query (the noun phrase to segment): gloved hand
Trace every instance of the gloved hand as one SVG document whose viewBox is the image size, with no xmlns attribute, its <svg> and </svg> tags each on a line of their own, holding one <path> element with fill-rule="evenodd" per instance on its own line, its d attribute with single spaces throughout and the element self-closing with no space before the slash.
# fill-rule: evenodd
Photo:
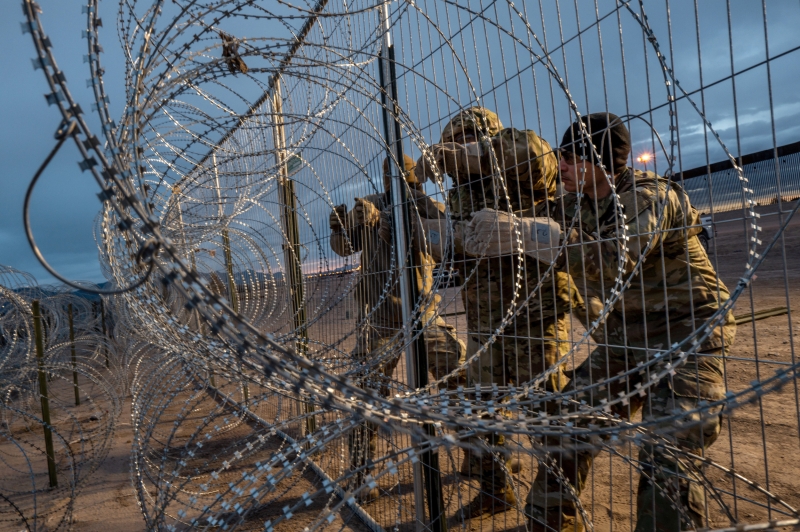
<svg viewBox="0 0 800 532">
<path fill-rule="evenodd" d="M 379 237 L 385 242 L 391 244 L 393 243 L 393 218 L 394 218 L 391 207 L 380 212 L 380 219 L 378 233 Z"/>
<path fill-rule="evenodd" d="M 369 227 L 377 226 L 380 222 L 380 212 L 376 206 L 369 201 L 362 198 L 355 198 L 354 216 L 356 225 L 363 225 Z"/>
<path fill-rule="evenodd" d="M 344 225 L 342 225 L 346 218 L 347 214 L 347 208 L 345 204 L 342 204 L 335 207 L 334 208 L 330 215 L 329 222 L 330 228 L 332 233 L 336 233 L 341 231 Z"/>
<path fill-rule="evenodd" d="M 464 144 L 451 142 L 432 145 L 418 160 L 415 169 L 415 174 L 419 180 L 434 179 L 436 175 L 447 174 L 457 180 L 462 175 L 481 174 L 481 157 L 483 150 L 480 142 Z"/>
<path fill-rule="evenodd" d="M 470 255 L 492 257 L 513 255 L 521 252 L 540 261 L 549 263 L 556 259 L 560 250 L 561 228 L 554 220 L 548 217 L 520 218 L 506 212 L 489 209 L 484 209 L 473 214 L 472 220 L 464 230 L 464 252 Z"/>
</svg>

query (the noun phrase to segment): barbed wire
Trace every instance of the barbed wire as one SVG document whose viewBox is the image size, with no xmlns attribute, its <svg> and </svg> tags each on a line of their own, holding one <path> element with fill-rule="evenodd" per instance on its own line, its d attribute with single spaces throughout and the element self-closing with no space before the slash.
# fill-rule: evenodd
<svg viewBox="0 0 800 532">
<path fill-rule="evenodd" d="M 50 91 L 46 100 L 61 112 L 57 146 L 32 180 L 29 192 L 61 144 L 72 138 L 81 154 L 80 166 L 97 180 L 102 206 L 95 233 L 109 287 L 69 284 L 105 296 L 115 321 L 113 342 L 95 333 L 86 301 L 65 292 L 54 296 L 11 288 L 36 284 L 13 270 L 0 270 L 3 344 L 0 354 L 7 444 L 17 442 L 32 487 L 0 494 L 26 526 L 51 511 L 69 528 L 74 498 L 106 453 L 131 376 L 133 485 L 148 529 L 273 529 L 288 521 L 307 528 L 356 527 L 355 515 L 374 531 L 415 523 L 439 530 L 451 518 L 424 513 L 436 483 L 422 487 L 422 476 L 455 470 L 455 456 L 487 453 L 509 479 L 517 500 L 532 483 L 508 468 L 504 450 L 475 442 L 486 433 L 514 439 L 515 451 L 557 480 L 590 531 L 596 511 L 586 507 L 556 457 L 562 452 L 600 451 L 625 463 L 674 507 L 684 528 L 695 526 L 678 489 L 657 480 L 678 474 L 653 457 L 660 452 L 688 473 L 681 481 L 701 486 L 728 521 L 741 519 L 728 504 L 764 504 L 772 515 L 799 516 L 792 504 L 771 489 L 702 454 L 676 446 L 676 434 L 752 404 L 796 381 L 796 359 L 772 375 L 730 390 L 721 399 L 698 398 L 692 407 L 633 420 L 619 415 L 703 355 L 703 346 L 726 324 L 770 252 L 781 244 L 799 204 L 787 210 L 774 234 L 764 243 L 755 200 L 743 170 L 690 92 L 678 82 L 672 28 L 668 26 L 666 52 L 640 1 L 595 8 L 588 26 L 559 6 L 552 25 L 542 5 L 540 21 L 512 2 L 463 3 L 363 2 L 264 5 L 251 1 L 129 1 L 118 4 L 117 32 L 126 63 L 126 90 L 122 116 L 113 118 L 105 88 L 98 0 L 84 5 L 89 81 L 104 140 L 96 138 L 58 67 L 36 3 L 25 0 L 23 31 L 30 33 Z M 457 330 L 482 339 L 459 360 L 420 385 L 411 376 L 428 370 L 404 354 L 418 349 L 457 300 L 442 271 L 407 306 L 379 349 L 358 352 L 400 294 L 414 283 L 414 251 L 395 240 L 380 277 L 365 290 L 366 264 L 377 256 L 341 257 L 333 255 L 328 215 L 341 202 L 383 194 L 382 167 L 403 168 L 403 153 L 413 153 L 436 169 L 434 134 L 456 113 L 472 106 L 505 105 L 515 128 L 556 135 L 556 124 L 568 117 L 588 139 L 589 83 L 602 84 L 607 112 L 609 101 L 604 39 L 617 30 L 623 69 L 636 67 L 647 72 L 645 112 L 632 112 L 626 77 L 623 119 L 642 117 L 653 139 L 669 138 L 664 177 L 673 178 L 680 155 L 678 100 L 685 101 L 731 163 L 740 180 L 747 262 L 726 300 L 718 277 L 716 309 L 694 322 L 691 332 L 649 349 L 645 358 L 597 381 L 552 391 L 546 384 L 594 348 L 627 349 L 603 339 L 610 317 L 636 288 L 647 260 L 660 260 L 657 234 L 648 239 L 627 271 L 620 268 L 604 287 L 599 311 L 584 323 L 576 320 L 555 361 L 526 379 L 503 383 L 450 385 L 507 342 L 531 342 L 516 330 L 546 296 L 560 267 L 557 258 L 537 263 L 534 281 L 525 258 L 525 235 L 515 226 L 512 241 L 516 260 L 496 288 L 504 290 L 487 330 Z M 37 375 L 42 372 L 67 387 L 73 371 L 91 388 L 101 429 L 87 428 L 59 402 L 54 405 L 57 466 L 70 480 L 58 492 L 41 490 L 43 451 L 20 436 L 45 423 L 36 415 Z M 623 250 L 631 246 L 630 217 L 609 167 L 600 168 L 610 189 L 608 219 Z M 489 149 L 488 161 L 499 204 L 514 215 L 517 190 L 498 152 Z M 31 300 L 40 299 L 48 315 L 45 366 L 35 365 Z M 466 528 L 464 478 L 452 475 L 442 511 Z M 463 286 L 476 284 L 493 258 L 485 253 L 463 264 Z M 440 167 L 424 190 L 432 198 L 447 198 L 453 177 Z M 753 493 L 723 492 L 707 470 L 744 482 Z M 86 335 L 66 339 L 65 303 L 71 304 Z M 665 225 L 669 194 L 655 199 L 655 228 Z M 593 66 L 583 37 L 596 31 L 601 59 Z M 583 88 L 567 74 L 576 41 Z M 375 453 L 353 442 L 364 429 L 376 434 Z M 66 283 L 36 247 L 26 214 L 29 241 L 47 270 Z M 623 43 L 623 28 L 642 36 L 642 49 Z M 452 229 L 458 220 L 450 204 L 442 211 L 442 225 Z M 645 462 L 628 457 L 625 446 L 649 449 Z M 265 21 L 285 29 L 290 37 L 265 36 Z M 603 161 L 602 150 L 589 143 L 582 154 L 589 160 Z M 562 225 L 564 235 L 582 228 L 577 215 Z M 411 200 L 407 215 L 418 221 L 428 216 Z M 452 241 L 441 263 L 454 264 L 458 254 Z M 450 461 L 440 471 L 425 460 L 434 455 Z M 601 402 L 587 401 L 618 386 L 621 392 Z M 72 344 L 83 354 L 75 364 L 65 358 Z M 420 248 L 429 252 L 436 243 L 426 234 Z M 564 239 L 554 257 L 564 256 L 571 244 Z M 558 46 L 548 45 L 548 34 L 558 29 Z M 591 197 L 583 180 L 575 197 Z M 561 199 L 546 196 L 541 203 L 556 206 Z M 380 486 L 382 498 L 363 498 Z M 555 314 L 578 313 L 570 304 Z M 664 105 L 666 118 L 651 116 Z M 112 362 L 105 370 L 99 353 Z M 518 82 L 521 96 L 509 95 Z"/>
</svg>

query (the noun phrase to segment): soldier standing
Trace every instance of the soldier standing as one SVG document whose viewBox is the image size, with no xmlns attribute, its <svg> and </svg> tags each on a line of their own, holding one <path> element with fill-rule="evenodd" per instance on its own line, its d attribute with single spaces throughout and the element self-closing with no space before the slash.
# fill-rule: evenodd
<svg viewBox="0 0 800 532">
<path fill-rule="evenodd" d="M 618 375 L 649 361 L 662 352 L 701 330 L 729 297 L 729 291 L 718 278 L 697 236 L 702 228 L 699 217 L 682 188 L 672 181 L 627 167 L 630 145 L 630 133 L 617 115 L 597 112 L 574 123 L 562 138 L 560 169 L 566 195 L 559 201 L 512 220 L 503 213 L 480 212 L 465 232 L 465 248 L 501 255 L 516 250 L 505 236 L 513 226 L 522 229 L 526 254 L 548 261 L 554 260 L 557 267 L 571 273 L 587 301 L 590 318 L 596 319 L 621 277 L 628 283 L 594 339 L 601 344 L 577 370 L 567 389 L 577 391 L 607 379 L 610 385 L 595 387 L 580 397 L 593 406 L 611 401 L 611 413 L 627 420 L 643 408 L 643 418 L 673 447 L 700 456 L 717 438 L 721 428 L 721 406 L 708 407 L 704 414 L 697 411 L 704 403 L 724 399 L 722 356 L 733 344 L 736 324 L 730 312 L 669 376 L 623 401 L 617 400 L 649 381 L 646 369 L 622 379 Z M 674 453 L 651 441 L 640 448 L 639 460 L 643 467 L 637 494 L 637 532 L 672 532 L 704 526 L 705 492 L 693 479 L 692 468 L 702 466 L 689 459 L 679 460 Z M 570 488 L 541 466 L 526 505 L 532 531 L 583 531 L 583 523 L 571 492 L 580 495 L 599 446 L 586 447 L 586 438 L 575 437 L 571 449 L 556 438 L 548 438 L 547 443 Z M 561 240 L 566 244 L 564 253 L 552 257 Z M 612 180 L 622 212 L 613 200 Z M 574 226 L 564 235 L 560 226 L 569 227 L 574 219 Z"/>
<path fill-rule="evenodd" d="M 417 173 L 427 178 L 445 172 L 455 181 L 448 197 L 452 226 L 445 229 L 443 220 L 421 220 L 432 254 L 439 261 L 449 246 L 460 269 L 468 277 L 462 293 L 468 326 L 467 359 L 486 346 L 470 366 L 470 382 L 491 388 L 492 384 L 522 386 L 554 365 L 568 350 L 567 313 L 582 302 L 568 275 L 562 271 L 546 274 L 547 266 L 521 255 L 488 258 L 481 253 L 465 253 L 461 238 L 474 213 L 489 208 L 509 212 L 519 212 L 552 201 L 556 190 L 557 160 L 549 144 L 531 130 L 504 129 L 496 114 L 481 107 L 473 107 L 455 115 L 443 130 L 441 141 L 417 162 Z M 462 474 L 479 476 L 481 490 L 464 510 L 469 517 L 500 512 L 517 505 L 507 474 L 508 465 L 495 461 L 495 455 L 510 457 L 502 434 L 495 433 L 471 440 L 473 447 L 484 448 L 483 453 L 467 452 Z M 547 391 L 558 391 L 567 382 L 559 366 L 543 384 Z"/>
<path fill-rule="evenodd" d="M 381 222 L 384 218 L 384 230 L 391 221 L 391 178 L 387 159 L 383 163 L 384 179 L 384 192 L 357 199 L 355 207 L 349 214 L 345 205 L 337 206 L 330 215 L 331 247 L 339 256 L 348 256 L 361 251 L 361 270 L 354 297 L 358 310 L 359 335 L 353 356 L 362 376 L 372 380 L 364 385 L 368 388 L 378 389 L 385 397 L 390 391 L 389 381 L 400 359 L 399 344 L 402 340 L 403 318 L 399 277 L 390 230 L 381 232 Z M 437 380 L 443 378 L 464 363 L 466 347 L 458 337 L 454 328 L 435 313 L 442 296 L 432 294 L 434 261 L 414 244 L 421 267 L 415 273 L 420 302 L 426 305 L 421 318 L 424 329 L 424 342 L 427 350 L 428 368 Z M 429 198 L 422 189 L 423 180 L 419 180 L 414 172 L 414 160 L 405 155 L 403 172 L 408 188 L 409 197 L 420 216 L 435 218 L 445 206 Z M 355 469 L 365 466 L 374 458 L 377 448 L 377 428 L 369 424 L 353 431 L 350 437 L 351 466 Z M 464 382 L 463 374 L 459 373 L 445 382 L 447 388 L 455 388 Z M 362 492 L 365 499 L 377 498 L 377 489 Z M 356 478 L 356 486 L 362 484 L 363 473 Z"/>
</svg>

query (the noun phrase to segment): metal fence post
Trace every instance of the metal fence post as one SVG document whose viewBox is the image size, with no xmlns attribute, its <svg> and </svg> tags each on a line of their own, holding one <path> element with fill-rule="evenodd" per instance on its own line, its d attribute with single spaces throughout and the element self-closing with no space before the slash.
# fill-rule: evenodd
<svg viewBox="0 0 800 532">
<path fill-rule="evenodd" d="M 80 406 L 80 395 L 78 381 L 77 365 L 74 330 L 73 313 L 73 306 L 71 302 L 68 306 L 68 312 L 69 332 L 71 355 L 71 360 L 73 371 L 74 394 L 75 398 L 75 406 Z"/>
<path fill-rule="evenodd" d="M 224 224 L 221 231 L 222 235 L 223 251 L 226 270 L 230 302 L 232 307 L 235 312 L 239 312 L 238 295 L 235 282 L 235 278 L 233 273 L 232 254 L 228 227 L 224 222 L 224 212 L 221 194 L 221 187 L 217 164 L 216 153 L 212 153 L 212 162 L 218 201 L 218 209 L 220 221 Z"/>
<path fill-rule="evenodd" d="M 44 348 L 42 319 L 40 311 L 40 304 L 38 300 L 34 300 L 32 304 L 32 309 L 34 324 L 34 328 L 35 344 L 37 357 L 38 375 L 45 442 L 45 448 L 47 456 L 49 483 L 50 487 L 54 488 L 58 486 L 54 449 L 51 427 L 51 423 L 47 385 L 47 379 L 44 364 Z"/>
<path fill-rule="evenodd" d="M 221 187 L 217 164 L 216 153 L 212 153 L 212 161 L 219 207 L 219 217 L 221 222 L 223 222 L 222 235 L 223 250 L 227 279 L 230 303 L 233 310 L 238 313 L 240 309 L 239 308 L 238 292 L 236 286 L 233 268 L 229 231 L 227 226 L 224 222 L 224 212 L 221 194 Z M 243 400 L 244 405 L 249 405 L 249 387 L 247 382 L 243 381 L 241 385 Z M 242 369 L 241 364 L 239 364 L 239 369 Z"/>
<path fill-rule="evenodd" d="M 401 134 L 394 47 L 391 41 L 389 7 L 387 3 L 382 6 L 383 29 L 384 33 L 379 60 L 379 71 L 383 112 L 384 132 L 392 181 L 391 193 L 394 219 L 394 244 L 400 276 L 403 321 L 405 328 L 406 362 L 409 382 L 418 389 L 427 385 L 428 359 L 421 321 L 412 326 L 413 314 L 412 305 L 419 301 L 419 292 L 415 279 L 422 266 L 412 248 L 410 224 L 410 217 L 417 215 L 411 208 L 403 174 L 404 157 Z M 414 465 L 414 482 L 418 528 L 424 523 L 424 512 L 421 501 L 426 498 L 429 516 L 429 529 L 433 532 L 447 532 L 447 526 L 437 451 L 427 451 L 420 454 L 420 462 Z M 424 430 L 431 436 L 435 435 L 435 427 L 427 422 Z M 421 492 L 423 482 L 427 497 Z"/>
<path fill-rule="evenodd" d="M 191 263 L 191 267 L 194 272 L 197 272 L 196 255 L 195 250 L 190 248 L 182 213 L 182 207 L 180 201 L 179 194 L 181 190 L 179 184 L 172 185 L 172 194 L 170 201 L 174 200 L 175 207 L 179 225 L 181 231 L 183 243 L 189 257 Z M 188 322 L 191 326 L 191 320 L 195 319 L 198 331 L 204 330 L 203 321 L 199 314 L 198 310 L 195 308 L 191 310 Z M 209 368 L 209 378 L 211 386 L 216 388 L 216 381 L 213 371 Z M 165 284 L 163 295 L 166 307 L 168 295 L 168 291 Z M 215 167 L 216 169 L 216 160 L 214 160 Z"/>
<path fill-rule="evenodd" d="M 304 283 L 300 259 L 300 245 L 299 226 L 294 181 L 288 176 L 285 129 L 283 118 L 282 105 L 281 76 L 277 73 L 272 80 L 273 93 L 272 98 L 274 133 L 273 138 L 279 175 L 278 182 L 279 201 L 281 206 L 281 216 L 288 243 L 284 245 L 284 253 L 288 278 L 288 286 L 294 317 L 294 326 L 299 337 L 296 346 L 301 355 L 308 356 L 308 333 L 305 306 Z M 310 415 L 306 420 L 306 432 L 311 433 L 316 430 L 316 419 Z M 304 402 L 305 413 L 313 412 L 313 405 Z"/>
</svg>

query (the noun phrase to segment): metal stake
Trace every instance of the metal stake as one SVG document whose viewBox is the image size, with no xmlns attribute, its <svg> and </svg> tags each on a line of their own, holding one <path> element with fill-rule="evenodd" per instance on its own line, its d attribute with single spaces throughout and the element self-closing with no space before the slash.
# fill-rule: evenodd
<svg viewBox="0 0 800 532">
<path fill-rule="evenodd" d="M 235 312 L 239 312 L 238 297 L 233 271 L 232 256 L 230 242 L 229 231 L 224 219 L 224 212 L 221 194 L 221 187 L 217 165 L 216 154 L 213 152 L 212 157 L 213 168 L 218 199 L 219 215 L 220 221 L 223 225 L 222 232 L 223 249 L 227 278 L 229 294 L 229 298 L 232 307 Z"/>
<path fill-rule="evenodd" d="M 40 305 L 38 300 L 34 300 L 32 304 L 32 309 L 34 324 L 35 345 L 37 356 L 38 375 L 41 403 L 43 424 L 48 467 L 49 481 L 50 488 L 54 488 L 58 486 L 57 475 L 52 434 L 51 429 L 51 423 L 47 385 L 47 379 L 44 364 L 44 347 L 42 321 L 40 310 Z"/>
<path fill-rule="evenodd" d="M 80 396 L 78 382 L 77 364 L 76 355 L 73 316 L 73 306 L 70 302 L 68 305 L 68 312 L 69 332 L 71 355 L 71 361 L 73 369 L 74 397 L 75 395 L 75 406 L 80 406 Z"/>
<path fill-rule="evenodd" d="M 384 38 L 379 59 L 379 70 L 383 111 L 384 130 L 392 182 L 391 190 L 394 222 L 394 243 L 400 277 L 402 310 L 405 332 L 407 379 L 418 389 L 427 385 L 428 360 L 422 325 L 419 319 L 414 325 L 412 303 L 419 301 L 419 292 L 415 279 L 417 272 L 421 273 L 421 266 L 415 253 L 411 252 L 411 238 L 410 217 L 416 215 L 411 208 L 402 169 L 404 159 L 399 118 L 399 110 L 394 50 L 391 40 L 388 2 L 382 6 Z M 427 506 L 430 519 L 429 528 L 432 532 L 447 532 L 447 526 L 438 457 L 438 452 L 427 451 L 420 454 L 420 462 L 414 464 L 414 482 L 417 528 L 420 529 L 425 521 L 423 505 L 423 481 L 427 494 Z M 432 424 L 425 424 L 426 433 L 432 436 L 436 433 Z"/>
<path fill-rule="evenodd" d="M 232 254 L 228 227 L 224 220 L 224 211 L 221 193 L 221 187 L 218 170 L 216 157 L 216 153 L 212 153 L 212 159 L 218 202 L 220 223 L 223 223 L 222 233 L 223 251 L 225 263 L 229 296 L 229 300 L 234 311 L 238 313 L 239 309 L 238 291 L 237 290 L 233 271 Z M 247 381 L 242 381 L 242 388 L 243 404 L 249 405 L 249 389 Z M 242 367 L 239 362 L 239 370 L 242 371 Z"/>
<path fill-rule="evenodd" d="M 174 200 L 178 218 L 178 224 L 181 229 L 181 235 L 183 238 L 183 246 L 189 256 L 189 259 L 192 264 L 192 270 L 197 272 L 197 261 L 194 250 L 189 247 L 189 239 L 186 235 L 186 226 L 183 222 L 183 211 L 180 198 L 181 186 L 176 184 L 172 186 L 172 196 L 169 201 Z M 200 312 L 194 307 L 189 315 L 188 322 L 190 327 L 194 318 L 197 331 L 202 333 L 204 330 L 203 321 L 200 317 Z M 209 380 L 213 388 L 217 388 L 217 383 L 214 377 L 214 373 L 211 369 L 211 364 L 209 364 Z M 165 284 L 164 293 L 164 301 L 167 302 L 168 292 Z M 214 167 L 216 170 L 216 159 L 214 159 Z M 217 182 L 217 187 L 219 190 L 219 182 Z"/>
<path fill-rule="evenodd" d="M 272 99 L 274 118 L 274 142 L 276 150 L 276 162 L 279 169 L 279 176 L 278 185 L 282 219 L 288 243 L 284 245 L 285 262 L 289 280 L 288 286 L 293 312 L 295 329 L 299 338 L 295 345 L 300 355 L 307 356 L 308 350 L 308 337 L 307 322 L 304 301 L 304 282 L 300 260 L 300 248 L 299 226 L 294 182 L 288 175 L 285 132 L 282 109 L 281 77 L 277 74 L 273 79 L 273 92 Z M 306 433 L 313 433 L 316 429 L 316 420 L 312 415 L 306 418 Z M 309 403 L 304 403 L 306 414 L 314 411 L 313 405 Z"/>
</svg>

